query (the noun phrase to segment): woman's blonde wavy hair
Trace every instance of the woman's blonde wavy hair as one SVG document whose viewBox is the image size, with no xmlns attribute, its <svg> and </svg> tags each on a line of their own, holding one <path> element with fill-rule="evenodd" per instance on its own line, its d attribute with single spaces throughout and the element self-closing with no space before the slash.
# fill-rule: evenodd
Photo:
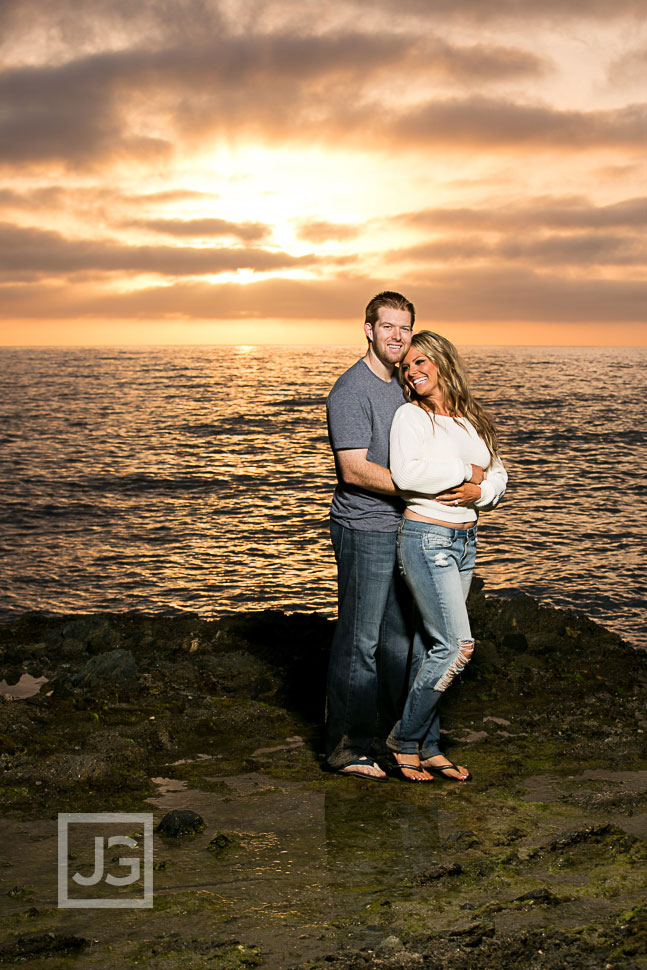
<svg viewBox="0 0 647 970">
<path fill-rule="evenodd" d="M 434 363 L 438 370 L 438 383 L 443 395 L 446 408 L 450 415 L 459 421 L 461 416 L 469 420 L 485 443 L 492 457 L 496 457 L 498 445 L 498 437 L 495 425 L 486 410 L 473 398 L 469 388 L 463 361 L 454 345 L 446 338 L 431 331 L 421 331 L 413 335 L 411 346 L 417 349 Z M 401 364 L 398 369 L 398 376 L 408 402 L 415 402 L 421 399 L 406 385 Z M 433 403 L 430 408 L 425 401 L 425 409 L 433 416 Z"/>
</svg>

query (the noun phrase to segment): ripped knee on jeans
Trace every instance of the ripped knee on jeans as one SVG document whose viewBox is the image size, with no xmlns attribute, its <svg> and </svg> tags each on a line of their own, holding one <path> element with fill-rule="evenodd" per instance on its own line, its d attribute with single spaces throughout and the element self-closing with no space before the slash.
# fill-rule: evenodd
<svg viewBox="0 0 647 970">
<path fill-rule="evenodd" d="M 436 691 L 444 691 L 450 686 L 454 679 L 467 665 L 471 659 L 474 647 L 474 639 L 467 640 L 458 640 L 458 654 L 434 687 Z"/>
</svg>

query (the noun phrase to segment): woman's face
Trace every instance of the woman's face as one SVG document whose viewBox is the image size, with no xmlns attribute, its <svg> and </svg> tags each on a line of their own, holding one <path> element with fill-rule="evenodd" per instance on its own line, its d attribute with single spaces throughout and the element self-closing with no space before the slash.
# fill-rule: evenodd
<svg viewBox="0 0 647 970">
<path fill-rule="evenodd" d="M 431 397 L 437 398 L 440 390 L 438 384 L 438 369 L 434 362 L 417 348 L 412 346 L 405 357 L 401 365 L 404 380 L 415 395 L 422 398 Z"/>
</svg>

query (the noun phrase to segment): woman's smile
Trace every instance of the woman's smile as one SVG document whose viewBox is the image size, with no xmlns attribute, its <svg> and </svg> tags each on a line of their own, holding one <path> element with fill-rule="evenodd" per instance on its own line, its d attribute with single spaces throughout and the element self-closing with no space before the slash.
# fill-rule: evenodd
<svg viewBox="0 0 647 970">
<path fill-rule="evenodd" d="M 438 384 L 438 368 L 432 360 L 415 347 L 411 347 L 404 359 L 402 365 L 402 370 L 405 381 L 418 397 L 428 397 L 441 398 L 440 391 Z"/>
</svg>

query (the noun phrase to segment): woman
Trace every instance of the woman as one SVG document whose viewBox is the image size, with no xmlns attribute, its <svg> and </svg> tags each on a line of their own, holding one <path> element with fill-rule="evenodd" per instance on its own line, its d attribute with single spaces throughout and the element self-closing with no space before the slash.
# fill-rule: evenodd
<svg viewBox="0 0 647 970">
<path fill-rule="evenodd" d="M 406 781 L 433 782 L 433 775 L 466 782 L 471 776 L 467 769 L 450 761 L 440 753 L 437 707 L 440 697 L 471 659 L 474 645 L 465 603 L 474 569 L 478 511 L 495 507 L 504 493 L 508 475 L 496 455 L 497 435 L 491 419 L 470 393 L 461 359 L 449 340 L 428 330 L 413 336 L 411 347 L 399 368 L 407 402 L 397 410 L 391 430 L 390 463 L 392 478 L 407 503 L 398 538 L 398 560 L 402 573 L 413 594 L 421 623 L 414 646 L 414 664 L 418 669 L 401 717 L 386 740 Z"/>
</svg>

